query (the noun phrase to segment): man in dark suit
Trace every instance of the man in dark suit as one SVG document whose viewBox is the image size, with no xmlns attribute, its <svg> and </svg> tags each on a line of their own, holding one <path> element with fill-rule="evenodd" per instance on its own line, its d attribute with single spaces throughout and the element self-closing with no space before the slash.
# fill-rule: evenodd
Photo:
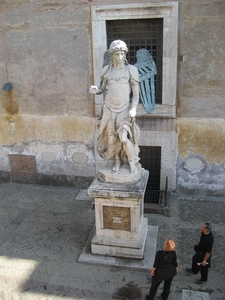
<svg viewBox="0 0 225 300">
<path fill-rule="evenodd" d="M 200 280 L 197 280 L 196 284 L 201 284 L 205 283 L 208 279 L 208 270 L 210 266 L 211 268 L 211 256 L 214 239 L 212 232 L 212 226 L 210 223 L 206 222 L 207 223 L 202 224 L 201 229 L 202 231 L 199 243 L 193 247 L 196 252 L 192 259 L 192 266 L 191 268 L 187 268 L 186 271 L 193 274 L 197 274 L 200 270 L 201 276 Z"/>
</svg>

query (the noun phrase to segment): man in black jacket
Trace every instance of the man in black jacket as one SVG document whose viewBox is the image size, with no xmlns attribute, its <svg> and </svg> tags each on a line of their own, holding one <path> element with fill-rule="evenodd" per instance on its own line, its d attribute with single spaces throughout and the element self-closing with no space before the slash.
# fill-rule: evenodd
<svg viewBox="0 0 225 300">
<path fill-rule="evenodd" d="M 187 268 L 186 271 L 193 274 L 197 274 L 200 270 L 201 274 L 201 279 L 196 282 L 198 284 L 202 284 L 207 281 L 208 277 L 208 268 L 211 267 L 211 256 L 214 239 L 212 232 L 212 227 L 210 223 L 206 222 L 207 223 L 202 224 L 201 229 L 202 231 L 199 243 L 193 247 L 196 252 L 192 259 L 192 266 L 191 268 Z"/>
</svg>

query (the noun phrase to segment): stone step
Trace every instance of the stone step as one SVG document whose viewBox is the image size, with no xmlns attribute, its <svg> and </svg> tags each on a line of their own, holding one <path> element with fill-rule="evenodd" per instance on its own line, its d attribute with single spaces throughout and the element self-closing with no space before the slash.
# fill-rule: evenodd
<svg viewBox="0 0 225 300">
<path fill-rule="evenodd" d="M 12 281 L 8 284 L 10 278 L 6 278 L 7 283 L 0 281 L 0 299 L 3 300 L 48 300 L 59 299 L 63 298 L 65 300 L 71 300 L 69 299 L 78 300 L 112 300 L 112 295 L 110 294 L 99 292 L 74 288 L 67 286 L 62 286 L 50 284 L 43 284 L 43 282 L 31 281 L 27 281 L 26 286 L 19 286 L 12 285 Z"/>
<path fill-rule="evenodd" d="M 74 277 L 69 278 L 63 270 L 61 275 L 59 268 L 55 274 L 59 275 L 50 274 L 42 271 L 35 270 L 35 262 L 33 261 L 22 260 L 23 262 L 16 260 L 3 261 L 2 259 L 0 266 L 0 300 L 23 300 L 36 299 L 40 300 L 55 299 L 59 299 L 63 296 L 63 299 L 106 300 L 112 300 L 112 294 L 104 292 L 99 292 L 81 288 L 79 288 L 79 281 L 77 285 Z"/>
<path fill-rule="evenodd" d="M 0 268 L 0 300 L 57 300 L 62 298 L 65 300 L 109 300 L 116 299 L 122 300 L 119 298 L 113 298 L 113 293 L 100 292 L 82 289 L 65 283 L 63 279 L 59 280 L 60 275 L 56 281 L 56 282 L 60 282 L 63 284 L 58 284 L 54 282 L 53 278 L 49 278 L 43 273 L 36 274 L 35 279 L 33 275 L 29 277 L 27 273 L 25 275 L 24 270 L 19 269 L 17 270 L 14 269 L 2 271 L 2 268 Z M 172 291 L 169 296 L 169 300 L 183 300 L 182 294 L 175 291 Z M 135 300 L 144 300 L 147 291 L 142 290 L 142 296 L 139 298 L 135 298 Z M 160 294 L 163 291 L 159 288 L 156 299 L 158 299 Z M 129 298 L 122 298 L 128 300 L 132 300 Z"/>
<path fill-rule="evenodd" d="M 100 300 L 109 299 L 111 300 L 113 298 L 107 298 L 106 299 L 104 295 L 93 295 L 95 294 L 91 293 L 88 295 L 82 295 L 84 296 L 76 295 L 70 295 L 55 293 L 50 293 L 44 292 L 40 290 L 22 290 L 10 289 L 6 287 L 2 287 L 2 285 L 0 285 L 0 299 L 3 300 L 57 300 L 61 299 L 66 300 Z"/>
</svg>

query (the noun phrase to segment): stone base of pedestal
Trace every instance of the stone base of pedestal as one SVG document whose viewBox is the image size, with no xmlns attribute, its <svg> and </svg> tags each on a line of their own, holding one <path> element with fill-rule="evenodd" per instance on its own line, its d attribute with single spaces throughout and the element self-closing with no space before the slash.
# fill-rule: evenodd
<svg viewBox="0 0 225 300">
<path fill-rule="evenodd" d="M 157 247 L 158 235 L 158 226 L 152 226 L 148 225 L 148 229 L 143 259 L 139 259 L 123 257 L 104 255 L 93 254 L 91 250 L 91 243 L 96 232 L 95 225 L 91 230 L 86 242 L 78 259 L 79 264 L 80 263 L 98 265 L 123 268 L 131 269 L 132 270 L 145 271 L 149 272 L 153 265 L 156 251 Z"/>
<path fill-rule="evenodd" d="M 88 190 L 88 194 L 95 199 L 95 208 L 96 232 L 92 240 L 91 250 L 93 254 L 105 255 L 110 256 L 143 259 L 145 245 L 148 227 L 147 218 L 143 217 L 144 195 L 148 178 L 148 171 L 141 169 L 141 177 L 139 181 L 134 183 L 113 183 L 103 182 L 96 178 L 92 183 Z"/>
<path fill-rule="evenodd" d="M 129 165 L 123 164 L 120 168 L 118 172 L 113 172 L 111 169 L 111 167 L 103 167 L 98 170 L 98 177 L 101 182 L 112 183 L 118 183 L 122 184 L 133 183 L 137 182 L 141 179 L 142 171 L 141 164 L 139 163 L 136 164 L 137 172 L 133 173 L 130 172 L 130 169 Z"/>
<path fill-rule="evenodd" d="M 143 259 L 146 240 L 148 227 L 148 222 L 147 218 L 142 218 L 142 224 L 140 230 L 140 240 L 112 239 L 102 236 L 97 236 L 95 235 L 92 239 L 91 246 L 91 250 L 92 254 L 97 254 L 109 256 L 122 257 L 141 259 Z"/>
</svg>

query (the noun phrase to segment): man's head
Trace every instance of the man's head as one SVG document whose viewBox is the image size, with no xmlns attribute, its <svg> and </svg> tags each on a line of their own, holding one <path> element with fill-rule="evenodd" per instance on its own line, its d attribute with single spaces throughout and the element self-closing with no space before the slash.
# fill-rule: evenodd
<svg viewBox="0 0 225 300">
<path fill-rule="evenodd" d="M 206 222 L 207 223 L 202 224 L 201 229 L 203 233 L 207 235 L 208 234 L 210 233 L 212 229 L 212 225 L 210 223 Z"/>
<path fill-rule="evenodd" d="M 167 239 L 164 243 L 164 250 L 167 251 L 174 251 L 176 247 L 176 245 L 174 241 L 170 239 Z"/>
</svg>

